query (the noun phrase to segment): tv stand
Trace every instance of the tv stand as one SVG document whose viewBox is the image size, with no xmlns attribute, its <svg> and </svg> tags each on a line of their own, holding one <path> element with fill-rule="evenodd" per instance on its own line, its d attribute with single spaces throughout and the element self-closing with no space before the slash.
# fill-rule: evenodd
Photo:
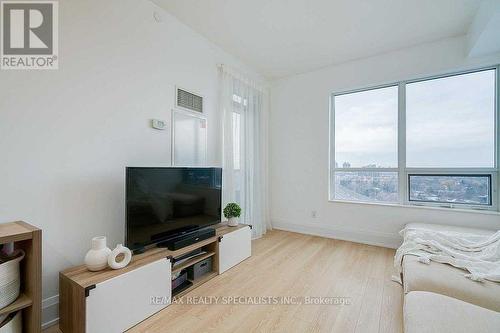
<svg viewBox="0 0 500 333">
<path fill-rule="evenodd" d="M 60 298 L 59 308 L 60 318 L 60 330 L 65 333 L 123 332 L 169 305 L 172 298 L 171 284 L 166 282 L 171 280 L 172 275 L 207 258 L 212 257 L 212 271 L 186 284 L 186 289 L 180 290 L 172 297 L 179 298 L 246 259 L 251 255 L 251 231 L 249 225 L 239 225 L 235 227 L 230 227 L 224 224 L 215 225 L 215 235 L 176 250 L 155 247 L 147 250 L 141 254 L 134 255 L 130 264 L 124 268 L 119 270 L 106 269 L 98 272 L 89 272 L 84 265 L 61 271 L 59 280 Z M 184 255 L 200 247 L 205 253 L 187 260 L 172 268 L 173 259 Z M 162 298 L 162 302 L 156 304 L 152 297 Z M 110 322 L 109 318 L 120 318 Z"/>
</svg>

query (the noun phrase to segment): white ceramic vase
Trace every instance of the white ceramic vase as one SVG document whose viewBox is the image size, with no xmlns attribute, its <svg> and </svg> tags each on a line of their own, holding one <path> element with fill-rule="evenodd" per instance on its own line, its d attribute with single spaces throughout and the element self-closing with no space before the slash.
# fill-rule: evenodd
<svg viewBox="0 0 500 333">
<path fill-rule="evenodd" d="M 234 227 L 238 225 L 238 218 L 236 217 L 232 217 L 228 218 L 228 226 L 230 226 Z"/>
<path fill-rule="evenodd" d="M 108 257 L 111 252 L 111 250 L 107 247 L 106 242 L 106 236 L 100 236 L 92 238 L 92 247 L 87 253 L 84 261 L 87 268 L 91 271 L 98 271 L 104 269 L 108 266 Z"/>
<path fill-rule="evenodd" d="M 115 269 L 120 269 L 126 266 L 130 263 L 132 255 L 130 250 L 126 247 L 125 248 L 122 244 L 118 244 L 114 250 L 112 251 L 108 257 L 108 261 L 107 261 L 110 268 Z M 123 259 L 120 261 L 116 261 L 117 256 L 121 255 L 120 254 L 124 255 Z"/>
</svg>

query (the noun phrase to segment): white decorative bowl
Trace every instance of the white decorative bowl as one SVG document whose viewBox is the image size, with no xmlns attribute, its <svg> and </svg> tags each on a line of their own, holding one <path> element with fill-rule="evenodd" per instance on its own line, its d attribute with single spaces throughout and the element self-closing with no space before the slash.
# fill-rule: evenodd
<svg viewBox="0 0 500 333">
<path fill-rule="evenodd" d="M 10 260 L 0 264 L 0 309 L 4 308 L 16 300 L 19 295 L 20 291 L 20 267 L 19 262 L 23 259 L 25 255 L 24 251 L 20 250 L 16 257 Z"/>
<path fill-rule="evenodd" d="M 0 323 L 0 333 L 22 333 L 22 313 L 21 311 L 17 311 L 17 312 L 11 319 L 4 323 Z"/>
</svg>

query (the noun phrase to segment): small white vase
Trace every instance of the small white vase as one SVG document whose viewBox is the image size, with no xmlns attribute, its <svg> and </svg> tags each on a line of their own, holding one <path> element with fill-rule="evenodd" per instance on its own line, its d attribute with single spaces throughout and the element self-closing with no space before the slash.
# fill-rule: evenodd
<svg viewBox="0 0 500 333">
<path fill-rule="evenodd" d="M 234 227 L 238 225 L 238 218 L 236 217 L 231 217 L 229 218 L 228 219 L 228 226 Z"/>
<path fill-rule="evenodd" d="M 120 269 L 126 266 L 130 263 L 132 255 L 130 250 L 126 247 L 125 248 L 122 244 L 118 244 L 114 250 L 112 251 L 108 257 L 108 264 L 110 268 L 115 269 Z M 116 261 L 117 256 L 121 254 L 125 255 L 124 256 L 124 257 L 120 262 Z"/>
<path fill-rule="evenodd" d="M 90 271 L 98 271 L 104 269 L 108 266 L 108 257 L 111 251 L 106 245 L 106 236 L 100 236 L 92 238 L 92 247 L 87 253 L 84 260 L 85 264 Z"/>
</svg>

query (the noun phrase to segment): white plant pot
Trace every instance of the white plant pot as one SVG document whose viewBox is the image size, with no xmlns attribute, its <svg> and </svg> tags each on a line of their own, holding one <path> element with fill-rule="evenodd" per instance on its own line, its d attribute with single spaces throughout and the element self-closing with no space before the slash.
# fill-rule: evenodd
<svg viewBox="0 0 500 333">
<path fill-rule="evenodd" d="M 235 217 L 232 217 L 228 218 L 228 226 L 234 227 L 238 225 L 239 221 L 239 219 Z"/>
<path fill-rule="evenodd" d="M 106 236 L 93 237 L 91 244 L 92 244 L 92 247 L 87 253 L 84 260 L 85 264 L 90 271 L 98 271 L 104 269 L 108 266 L 108 257 L 111 251 L 106 245 Z"/>
</svg>

